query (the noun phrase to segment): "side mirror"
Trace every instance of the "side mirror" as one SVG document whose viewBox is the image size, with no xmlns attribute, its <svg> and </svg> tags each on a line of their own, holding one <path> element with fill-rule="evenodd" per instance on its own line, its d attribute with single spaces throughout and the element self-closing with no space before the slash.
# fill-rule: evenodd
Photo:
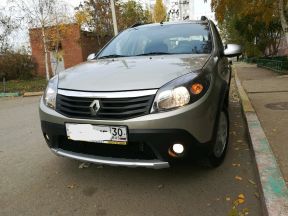
<svg viewBox="0 0 288 216">
<path fill-rule="evenodd" d="M 93 54 L 89 54 L 87 58 L 87 61 L 91 61 L 91 60 L 95 59 L 96 55 L 95 53 L 91 53 Z"/>
<path fill-rule="evenodd" d="M 224 56 L 229 57 L 233 57 L 240 56 L 242 53 L 242 47 L 240 45 L 234 44 L 227 44 L 225 48 L 227 48 L 224 51 Z"/>
</svg>

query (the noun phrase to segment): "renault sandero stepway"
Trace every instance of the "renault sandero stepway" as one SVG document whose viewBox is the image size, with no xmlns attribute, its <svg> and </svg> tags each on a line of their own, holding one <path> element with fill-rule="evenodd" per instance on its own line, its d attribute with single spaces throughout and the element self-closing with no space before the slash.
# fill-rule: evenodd
<svg viewBox="0 0 288 216">
<path fill-rule="evenodd" d="M 196 21 L 167 22 L 142 25 L 135 25 L 123 31 L 115 37 L 96 54 L 90 55 L 87 61 L 64 71 L 53 77 L 49 82 L 46 90 L 40 102 L 40 116 L 43 135 L 50 149 L 57 155 L 88 162 L 108 165 L 134 167 L 165 168 L 177 163 L 194 157 L 195 153 L 200 152 L 211 167 L 215 167 L 221 164 L 225 156 L 228 142 L 229 126 L 229 120 L 227 111 L 231 71 L 227 57 L 237 56 L 241 54 L 240 46 L 231 44 L 223 45 L 217 29 L 211 20 L 203 19 Z"/>
</svg>

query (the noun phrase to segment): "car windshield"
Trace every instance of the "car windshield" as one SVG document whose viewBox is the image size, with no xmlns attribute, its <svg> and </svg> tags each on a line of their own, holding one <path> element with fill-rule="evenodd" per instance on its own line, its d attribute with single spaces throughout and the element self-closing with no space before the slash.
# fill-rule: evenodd
<svg viewBox="0 0 288 216">
<path fill-rule="evenodd" d="M 147 55 L 176 54 L 206 54 L 211 53 L 212 45 L 210 32 L 207 24 L 199 23 L 184 23 L 182 24 L 170 24 L 141 26 L 128 29 L 122 32 L 103 49 L 98 58 L 110 58 L 123 57 Z"/>
</svg>

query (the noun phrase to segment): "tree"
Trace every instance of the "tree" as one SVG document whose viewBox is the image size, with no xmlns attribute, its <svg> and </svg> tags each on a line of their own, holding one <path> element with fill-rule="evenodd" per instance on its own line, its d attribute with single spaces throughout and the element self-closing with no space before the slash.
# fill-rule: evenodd
<svg viewBox="0 0 288 216">
<path fill-rule="evenodd" d="M 75 8 L 76 12 L 76 15 L 75 15 L 77 23 L 84 29 L 89 32 L 93 32 L 97 38 L 99 44 L 101 43 L 101 39 L 99 38 L 109 35 L 113 35 L 112 26 L 112 18 L 110 4 L 110 0 L 84 0 L 83 5 L 81 2 L 79 6 Z M 116 3 L 116 10 L 117 8 L 117 1 Z"/>
<path fill-rule="evenodd" d="M 127 28 L 136 23 L 149 23 L 152 21 L 152 17 L 149 11 L 150 10 L 144 10 L 141 4 L 135 1 L 131 0 L 127 1 L 129 2 L 124 2 L 119 4 L 118 6 L 119 12 L 118 17 L 118 21 L 119 29 L 121 29 L 122 30 Z"/>
<path fill-rule="evenodd" d="M 156 1 L 153 12 L 154 21 L 157 22 L 161 22 L 165 20 L 166 16 L 166 10 L 164 5 L 162 1 L 163 0 L 156 0 Z"/>
<path fill-rule="evenodd" d="M 284 0 L 278 0 L 278 9 L 279 11 L 281 24 L 283 32 L 284 32 L 287 44 L 288 46 L 288 25 L 287 21 L 288 5 L 288 1 L 286 1 L 286 6 L 284 9 Z"/>
<path fill-rule="evenodd" d="M 247 55 L 264 55 L 267 48 L 272 49 L 276 54 L 281 34 L 281 26 L 280 24 L 279 11 L 275 0 L 256 0 L 252 1 L 248 0 L 238 1 L 236 5 L 234 0 L 212 0 L 211 8 L 215 11 L 215 15 L 222 33 L 224 33 L 227 42 L 234 41 L 240 42 L 244 46 Z"/>
<path fill-rule="evenodd" d="M 0 8 L 0 53 L 2 54 L 8 51 L 11 47 L 10 43 L 9 42 L 9 36 L 19 28 L 19 23 L 13 17 L 10 12 L 11 11 L 7 11 L 2 8 L 1 10 Z"/>
<path fill-rule="evenodd" d="M 67 18 L 67 13 L 65 13 L 65 9 L 64 4 L 59 1 L 53 0 L 12 0 L 12 2 L 16 7 L 20 9 L 20 10 L 23 15 L 24 20 L 28 21 L 29 28 L 33 28 L 37 27 L 41 28 L 41 33 L 42 43 L 44 51 L 44 58 L 46 75 L 46 79 L 49 80 L 50 76 L 49 67 L 49 39 L 47 33 L 48 27 L 60 25 L 58 24 L 65 22 L 64 20 Z"/>
<path fill-rule="evenodd" d="M 220 23 L 223 22 L 224 18 L 227 18 L 227 13 L 229 14 L 233 13 L 239 16 L 243 16 L 252 15 L 254 16 L 256 20 L 260 20 L 265 22 L 266 24 L 269 23 L 274 16 L 278 16 L 278 10 L 277 5 L 275 0 L 244 0 L 238 1 L 236 5 L 234 0 L 212 0 L 211 5 L 212 9 L 216 12 L 215 13 L 216 18 Z"/>
<path fill-rule="evenodd" d="M 81 28 L 87 31 L 94 33 L 94 35 L 98 40 L 99 46 L 102 42 L 101 37 L 108 36 L 112 37 L 113 33 L 112 18 L 109 0 L 85 0 L 84 3 L 75 8 L 76 12 L 75 17 Z M 115 7 L 117 19 L 117 22 L 119 30 L 123 30 L 128 27 L 138 22 L 144 23 L 151 22 L 152 18 L 150 13 L 148 10 L 144 10 L 141 4 L 133 0 L 130 0 L 126 2 L 115 1 Z"/>
</svg>

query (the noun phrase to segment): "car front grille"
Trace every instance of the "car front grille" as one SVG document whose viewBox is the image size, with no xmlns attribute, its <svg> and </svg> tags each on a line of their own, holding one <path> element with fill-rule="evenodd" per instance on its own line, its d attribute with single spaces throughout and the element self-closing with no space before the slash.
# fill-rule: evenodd
<svg viewBox="0 0 288 216">
<path fill-rule="evenodd" d="M 56 111 L 68 117 L 75 118 L 101 119 L 116 120 L 120 120 L 132 118 L 142 116 L 148 114 L 152 105 L 155 95 L 151 95 L 138 97 L 126 98 L 95 98 L 79 97 L 65 96 L 58 93 L 56 101 Z M 94 100 L 99 100 L 100 108 L 96 114 L 91 113 L 90 106 Z"/>
</svg>

